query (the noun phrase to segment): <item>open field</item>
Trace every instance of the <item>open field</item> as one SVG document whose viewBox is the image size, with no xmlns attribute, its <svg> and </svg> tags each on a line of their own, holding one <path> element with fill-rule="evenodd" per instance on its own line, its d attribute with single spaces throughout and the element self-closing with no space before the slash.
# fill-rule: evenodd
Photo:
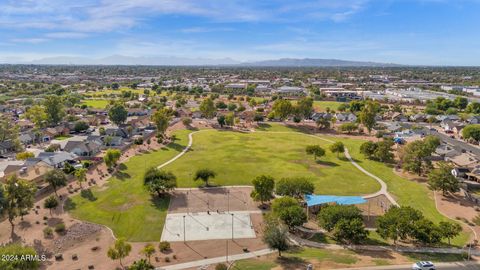
<svg viewBox="0 0 480 270">
<path fill-rule="evenodd" d="M 133 157 L 121 166 L 124 168 L 118 176 L 110 179 L 107 187 L 100 187 L 93 189 L 92 196 L 85 196 L 85 198 L 79 195 L 73 197 L 69 207 L 72 215 L 77 218 L 100 224 L 106 225 L 114 231 L 115 235 L 125 237 L 131 241 L 159 241 L 169 202 L 168 198 L 158 199 L 152 199 L 152 196 L 143 188 L 143 176 L 145 168 L 163 163 L 179 153 L 188 143 L 187 135 L 189 131 L 183 130 L 175 133 L 178 139 L 175 143 L 169 145 L 169 146 L 157 151 Z"/>
<path fill-rule="evenodd" d="M 379 189 L 378 183 L 360 172 L 341 156 L 338 158 L 327 150 L 325 157 L 320 158 L 320 162 L 314 162 L 312 157 L 305 154 L 305 145 L 318 144 L 327 149 L 330 143 L 321 139 L 299 133 L 278 133 L 295 130 L 284 126 L 273 124 L 262 127 L 264 131 L 276 131 L 270 132 L 243 133 L 227 131 L 205 130 L 193 135 L 194 141 L 191 151 L 163 169 L 171 171 L 177 176 L 178 185 L 182 187 L 196 187 L 202 183 L 193 181 L 193 175 L 196 169 L 206 167 L 214 170 L 218 174 L 212 183 L 220 185 L 249 185 L 256 175 L 269 174 L 276 178 L 301 176 L 311 178 L 315 184 L 317 194 L 339 194 L 348 195 L 373 193 Z M 122 177 L 113 177 L 106 188 L 98 188 L 93 191 L 94 202 L 78 196 L 73 198 L 74 208 L 71 213 L 78 218 L 106 225 L 113 229 L 116 235 L 126 237 L 130 240 L 137 241 L 156 240 L 160 238 L 168 204 L 167 199 L 152 201 L 150 194 L 143 188 L 142 181 L 143 171 L 149 166 L 159 165 L 179 153 L 186 146 L 188 130 L 176 131 L 179 141 L 162 150 L 134 157 L 124 164 L 126 168 L 121 172 Z M 426 217 L 438 222 L 447 219 L 436 210 L 431 191 L 424 185 L 398 177 L 388 165 L 366 159 L 358 152 L 363 140 L 332 137 L 322 137 L 344 142 L 360 166 L 383 179 L 388 185 L 389 190 L 402 205 L 409 205 L 422 211 Z M 451 242 L 456 245 L 462 245 L 468 240 L 468 233 L 463 233 Z"/>
<path fill-rule="evenodd" d="M 204 184 L 200 182 L 194 182 L 193 177 L 196 170 L 202 168 L 210 168 L 218 174 L 212 182 L 219 185 L 250 185 L 252 180 L 257 176 L 264 174 L 270 175 L 278 180 L 284 177 L 308 177 L 315 183 L 316 193 L 323 194 L 354 195 L 368 194 L 376 191 L 380 188 L 378 183 L 373 179 L 361 173 L 347 160 L 342 157 L 338 158 L 327 149 L 330 143 L 324 140 L 299 133 L 245 133 L 211 130 L 205 130 L 193 135 L 194 141 L 191 151 L 173 163 L 163 168 L 172 172 L 177 176 L 177 180 L 180 187 L 194 187 Z M 327 150 L 325 156 L 320 158 L 316 161 L 310 156 L 305 153 L 305 146 L 318 144 Z"/>
<path fill-rule="evenodd" d="M 339 106 L 342 104 L 344 104 L 343 102 L 331 101 L 314 101 L 314 103 L 313 105 L 315 110 L 318 111 L 326 111 L 327 107 L 328 108 L 332 110 L 337 111 Z"/>
<path fill-rule="evenodd" d="M 82 104 L 88 105 L 86 106 L 99 109 L 103 109 L 107 107 L 107 106 L 110 102 L 110 100 L 104 99 L 90 99 L 88 100 L 84 100 L 83 99 Z"/>
</svg>

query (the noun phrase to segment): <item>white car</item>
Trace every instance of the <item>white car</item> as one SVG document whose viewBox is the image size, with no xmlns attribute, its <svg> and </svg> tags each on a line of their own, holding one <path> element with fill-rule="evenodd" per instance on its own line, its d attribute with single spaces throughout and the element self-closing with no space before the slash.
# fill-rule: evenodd
<svg viewBox="0 0 480 270">
<path fill-rule="evenodd" d="M 412 265 L 412 270 L 436 270 L 436 268 L 432 262 L 428 261 L 419 261 L 421 262 L 417 262 Z"/>
</svg>

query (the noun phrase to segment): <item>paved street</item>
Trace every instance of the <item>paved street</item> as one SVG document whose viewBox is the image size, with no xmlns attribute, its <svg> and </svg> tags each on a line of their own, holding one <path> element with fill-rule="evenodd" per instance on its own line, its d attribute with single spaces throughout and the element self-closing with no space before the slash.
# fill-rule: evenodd
<svg viewBox="0 0 480 270">
<path fill-rule="evenodd" d="M 454 270 L 458 269 L 471 270 L 475 270 L 480 269 L 480 265 L 478 264 L 472 264 L 464 263 L 458 262 L 460 263 L 442 263 L 436 264 L 436 269 L 439 270 Z M 403 265 L 387 266 L 365 267 L 358 268 L 354 268 L 336 269 L 339 270 L 372 270 L 410 270 L 411 268 L 411 264 L 409 265 Z"/>
</svg>

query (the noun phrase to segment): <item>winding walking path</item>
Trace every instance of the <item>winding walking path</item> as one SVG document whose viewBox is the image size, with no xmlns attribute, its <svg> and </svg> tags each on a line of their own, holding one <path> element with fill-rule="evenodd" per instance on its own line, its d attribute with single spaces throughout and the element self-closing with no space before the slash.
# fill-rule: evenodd
<svg viewBox="0 0 480 270">
<path fill-rule="evenodd" d="M 399 206 L 399 205 L 395 200 L 388 192 L 386 183 L 383 180 L 369 172 L 356 163 L 350 155 L 347 148 L 345 148 L 344 153 L 347 159 L 358 169 L 365 174 L 369 176 L 375 180 L 380 184 L 381 188 L 380 190 L 374 193 L 363 196 L 364 199 L 372 198 L 383 195 L 394 205 Z M 199 130 L 188 134 L 189 141 L 187 145 L 181 152 L 171 159 L 162 164 L 157 167 L 160 168 L 164 167 L 172 163 L 181 157 L 189 151 L 193 144 L 193 135 L 200 132 L 209 130 Z M 284 131 L 249 131 L 252 132 L 262 133 L 293 134 L 298 134 L 298 132 Z M 331 143 L 334 143 L 334 141 L 314 135 L 301 133 L 301 134 L 318 139 Z"/>
</svg>

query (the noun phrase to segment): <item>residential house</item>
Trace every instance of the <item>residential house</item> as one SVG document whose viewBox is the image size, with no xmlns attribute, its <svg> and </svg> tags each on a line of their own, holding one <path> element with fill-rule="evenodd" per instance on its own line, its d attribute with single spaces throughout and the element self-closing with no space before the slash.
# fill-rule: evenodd
<svg viewBox="0 0 480 270">
<path fill-rule="evenodd" d="M 36 164 L 41 161 L 46 163 L 54 168 L 61 168 L 64 166 L 65 162 L 74 162 L 78 158 L 75 154 L 62 151 L 58 151 L 60 152 L 42 152 L 35 158 L 30 158 L 26 160 L 25 164 L 28 165 L 32 165 Z"/>
<path fill-rule="evenodd" d="M 306 90 L 302 87 L 287 86 L 284 86 L 277 88 L 274 92 L 281 96 L 290 97 L 302 96 L 306 95 Z"/>
<path fill-rule="evenodd" d="M 459 116 L 455 115 L 438 115 L 437 117 L 436 115 L 436 120 L 440 122 L 447 121 L 459 121 L 462 119 Z"/>
<path fill-rule="evenodd" d="M 409 119 L 410 121 L 415 122 L 426 122 L 428 118 L 428 116 L 424 114 L 414 114 L 416 115 L 411 115 Z"/>
<path fill-rule="evenodd" d="M 340 122 L 355 122 L 357 119 L 356 115 L 352 113 L 336 113 L 335 116 L 336 120 Z"/>
<path fill-rule="evenodd" d="M 113 127 L 105 129 L 105 135 L 114 137 L 116 136 L 124 138 L 129 138 L 130 136 L 129 132 L 124 128 L 116 127 Z"/>
<path fill-rule="evenodd" d="M 451 145 L 445 144 L 440 144 L 435 150 L 435 154 L 439 156 L 444 160 L 448 159 L 446 158 L 451 158 L 457 156 L 461 154 L 462 153 L 454 149 Z"/>
<path fill-rule="evenodd" d="M 446 161 L 449 161 L 455 164 L 456 166 L 461 167 L 467 167 L 479 162 L 479 160 L 473 155 L 469 153 L 460 153 L 462 154 L 452 157 L 448 157 L 447 156 Z"/>
<path fill-rule="evenodd" d="M 29 145 L 33 144 L 36 136 L 29 132 L 25 132 L 27 133 L 22 133 L 19 135 L 19 139 L 22 144 L 26 146 Z"/>
<path fill-rule="evenodd" d="M 480 115 L 474 115 L 476 116 L 472 116 L 467 119 L 467 123 L 470 124 L 480 124 Z"/>
<path fill-rule="evenodd" d="M 470 169 L 465 167 L 455 167 L 451 172 L 454 177 L 459 178 L 468 178 L 468 175 L 466 174 L 470 173 Z"/>
<path fill-rule="evenodd" d="M 97 144 L 97 142 L 83 141 L 68 141 L 63 150 L 69 153 L 72 153 L 78 156 L 83 157 L 92 157 L 99 153 L 101 149 L 102 144 Z"/>
<path fill-rule="evenodd" d="M 15 151 L 16 147 L 13 141 L 12 140 L 8 140 L 6 141 L 0 142 L 0 155 L 4 155 L 6 154 L 13 153 Z"/>
<path fill-rule="evenodd" d="M 396 112 L 396 113 L 393 114 L 391 118 L 392 121 L 405 122 L 409 121 L 408 120 L 408 117 L 401 113 Z"/>
</svg>

